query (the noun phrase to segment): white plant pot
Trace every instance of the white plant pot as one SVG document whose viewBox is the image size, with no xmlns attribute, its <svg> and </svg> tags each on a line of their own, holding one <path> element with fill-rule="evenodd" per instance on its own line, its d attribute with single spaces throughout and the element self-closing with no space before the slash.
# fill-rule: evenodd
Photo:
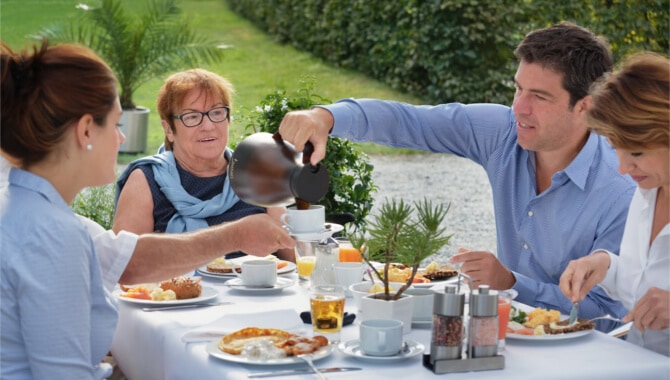
<svg viewBox="0 0 670 380">
<path fill-rule="evenodd" d="M 399 300 L 389 300 L 377 299 L 372 295 L 364 296 L 361 300 L 361 306 L 358 311 L 358 317 L 363 321 L 373 319 L 393 319 L 403 321 L 403 334 L 408 334 L 411 330 L 412 323 L 413 305 L 414 300 L 412 296 L 403 294 Z"/>
</svg>

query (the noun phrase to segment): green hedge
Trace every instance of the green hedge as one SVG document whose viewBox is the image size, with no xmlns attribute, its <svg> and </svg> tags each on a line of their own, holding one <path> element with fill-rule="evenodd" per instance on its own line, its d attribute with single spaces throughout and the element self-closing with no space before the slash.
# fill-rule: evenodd
<svg viewBox="0 0 670 380">
<path fill-rule="evenodd" d="M 566 2 L 558 6 L 554 0 L 499 0 L 495 1 L 461 0 L 236 0 L 228 2 L 230 9 L 251 21 L 281 42 L 290 43 L 300 50 L 309 51 L 328 62 L 364 73 L 389 84 L 394 88 L 417 95 L 431 103 L 457 101 L 465 103 L 484 102 L 511 103 L 513 92 L 512 79 L 516 65 L 513 49 L 528 31 L 563 20 L 570 20 L 607 36 L 617 57 L 638 49 L 647 49 L 668 53 L 668 0 L 587 0 Z"/>
</svg>

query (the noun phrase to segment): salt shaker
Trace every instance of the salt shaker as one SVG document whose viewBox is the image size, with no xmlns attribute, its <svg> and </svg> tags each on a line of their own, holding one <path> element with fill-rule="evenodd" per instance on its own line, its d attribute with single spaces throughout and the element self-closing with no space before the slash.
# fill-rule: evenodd
<svg viewBox="0 0 670 380">
<path fill-rule="evenodd" d="M 338 263 L 339 253 L 339 246 L 336 240 L 330 237 L 319 242 L 315 249 L 316 262 L 310 278 L 312 284 L 316 285 L 335 284 L 336 282 L 333 264 Z"/>
<path fill-rule="evenodd" d="M 433 327 L 431 341 L 430 356 L 432 363 L 438 360 L 453 359 L 461 359 L 463 335 L 463 322 L 465 294 L 457 294 L 457 287 L 454 285 L 447 285 L 443 292 L 435 292 L 433 304 Z"/>
<path fill-rule="evenodd" d="M 480 285 L 477 290 L 474 290 L 471 295 L 470 308 L 470 327 L 469 336 L 473 357 L 487 357 L 497 355 L 498 329 L 498 292 L 490 289 L 488 285 Z"/>
</svg>

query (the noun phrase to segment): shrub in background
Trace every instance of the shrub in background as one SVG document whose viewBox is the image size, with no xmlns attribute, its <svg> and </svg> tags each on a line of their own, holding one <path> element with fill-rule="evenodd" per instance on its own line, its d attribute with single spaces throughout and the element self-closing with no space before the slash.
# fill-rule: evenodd
<svg viewBox="0 0 670 380">
<path fill-rule="evenodd" d="M 227 2 L 232 10 L 251 21 L 281 42 L 289 43 L 339 66 L 356 70 L 433 103 L 457 101 L 466 103 L 487 102 L 510 104 L 514 93 L 512 80 L 516 64 L 513 51 L 525 34 L 534 29 L 565 20 L 573 21 L 609 38 L 617 62 L 631 51 L 645 49 L 668 54 L 668 0 L 580 0 L 568 2 L 556 2 L 552 0 L 505 0 L 491 1 L 469 0 L 415 0 L 393 1 L 345 0 L 236 0 Z"/>
</svg>

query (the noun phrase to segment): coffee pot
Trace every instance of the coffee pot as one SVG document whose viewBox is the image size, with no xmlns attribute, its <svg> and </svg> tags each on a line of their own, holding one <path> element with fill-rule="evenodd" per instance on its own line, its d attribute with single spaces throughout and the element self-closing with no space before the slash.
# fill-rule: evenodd
<svg viewBox="0 0 670 380">
<path fill-rule="evenodd" d="M 284 141 L 279 133 L 272 134 L 263 132 L 253 134 L 244 139 L 234 151 L 228 169 L 231 186 L 237 195 L 245 202 L 263 207 L 287 206 L 301 201 L 309 203 L 316 203 L 321 200 L 328 190 L 329 182 L 329 176 L 325 167 L 319 164 L 313 166 L 297 152 L 292 144 Z M 308 142 L 305 147 L 305 152 L 314 147 Z"/>
</svg>

